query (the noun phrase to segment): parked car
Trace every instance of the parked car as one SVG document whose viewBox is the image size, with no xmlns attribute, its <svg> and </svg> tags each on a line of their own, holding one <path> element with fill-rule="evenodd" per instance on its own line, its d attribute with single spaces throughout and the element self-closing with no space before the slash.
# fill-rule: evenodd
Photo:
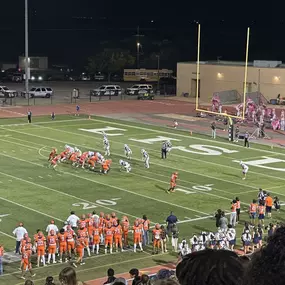
<svg viewBox="0 0 285 285">
<path fill-rule="evenodd" d="M 53 96 L 53 89 L 49 87 L 32 87 L 28 93 L 29 94 L 29 98 L 51 98 L 49 97 Z M 26 97 L 26 92 L 21 92 L 21 96 L 24 97 Z"/>
<path fill-rule="evenodd" d="M 105 79 L 105 75 L 100 72 L 97 72 L 94 76 L 94 80 L 97 81 L 104 81 Z"/>
<path fill-rule="evenodd" d="M 138 100 L 154 100 L 154 95 L 153 93 L 145 92 L 146 93 L 142 93 L 138 95 Z"/>
<path fill-rule="evenodd" d="M 122 90 L 120 86 L 118 85 L 103 85 L 98 88 L 91 90 L 90 93 L 91 96 L 117 96 L 122 94 Z"/>
<path fill-rule="evenodd" d="M 126 89 L 126 94 L 129 95 L 136 95 L 147 92 L 153 94 L 153 89 L 152 85 L 146 84 L 136 84 L 131 87 Z"/>
<path fill-rule="evenodd" d="M 5 98 L 13 98 L 17 96 L 18 94 L 19 93 L 15 90 L 11 90 L 6 86 L 0 86 L 0 97 Z"/>
</svg>

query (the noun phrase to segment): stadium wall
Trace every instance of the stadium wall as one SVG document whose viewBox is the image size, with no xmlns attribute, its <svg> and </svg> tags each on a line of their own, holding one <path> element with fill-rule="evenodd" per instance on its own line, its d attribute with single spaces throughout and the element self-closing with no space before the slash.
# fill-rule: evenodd
<svg viewBox="0 0 285 285">
<path fill-rule="evenodd" d="M 201 63 L 200 66 L 200 73 L 199 77 L 200 81 L 200 98 L 201 102 L 210 102 L 214 92 L 219 92 L 229 90 L 237 90 L 238 93 L 243 94 L 244 70 L 244 65 L 225 65 Z M 267 100 L 274 98 L 275 99 L 279 93 L 281 97 L 285 97 L 285 68 L 260 68 L 252 66 L 248 66 L 247 87 L 247 92 L 254 92 L 258 91 L 264 95 Z M 196 82 L 197 78 L 196 71 L 196 63 L 177 63 L 177 96 L 182 96 L 186 93 L 188 93 L 190 98 L 196 98 Z"/>
</svg>

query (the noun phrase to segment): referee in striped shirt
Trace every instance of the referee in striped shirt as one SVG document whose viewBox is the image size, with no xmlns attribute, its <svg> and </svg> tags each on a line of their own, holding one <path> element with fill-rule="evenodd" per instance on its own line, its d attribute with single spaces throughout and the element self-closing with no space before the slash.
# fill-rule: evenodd
<svg viewBox="0 0 285 285">
<path fill-rule="evenodd" d="M 162 159 L 166 159 L 167 155 L 167 145 L 166 141 L 164 141 L 161 148 L 161 157 Z"/>
</svg>

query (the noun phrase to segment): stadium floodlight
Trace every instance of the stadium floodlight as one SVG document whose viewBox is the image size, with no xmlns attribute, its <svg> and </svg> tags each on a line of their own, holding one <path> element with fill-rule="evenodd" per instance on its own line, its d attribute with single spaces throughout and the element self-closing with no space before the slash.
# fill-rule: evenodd
<svg viewBox="0 0 285 285">
<path fill-rule="evenodd" d="M 222 115 L 228 117 L 240 119 L 244 120 L 245 118 L 246 98 L 247 84 L 248 64 L 249 43 L 250 35 L 250 29 L 248 26 L 247 31 L 246 47 L 245 54 L 245 67 L 244 74 L 243 95 L 243 100 L 242 104 L 243 104 L 242 116 L 228 115 L 230 114 L 224 113 L 220 113 L 212 111 L 201 109 L 199 107 L 199 94 L 200 86 L 199 82 L 200 78 L 200 55 L 201 35 L 201 26 L 198 22 L 197 44 L 197 51 L 196 72 L 196 100 L 195 98 L 196 111 L 211 114 L 218 115 Z"/>
</svg>

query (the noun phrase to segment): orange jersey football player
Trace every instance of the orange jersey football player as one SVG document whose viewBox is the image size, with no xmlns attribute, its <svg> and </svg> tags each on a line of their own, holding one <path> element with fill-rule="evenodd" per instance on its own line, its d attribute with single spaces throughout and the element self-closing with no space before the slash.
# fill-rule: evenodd
<svg viewBox="0 0 285 285">
<path fill-rule="evenodd" d="M 178 172 L 174 172 L 173 174 L 172 172 L 170 183 L 170 187 L 167 192 L 168 193 L 170 193 L 175 192 L 176 182 L 178 178 Z"/>
</svg>

